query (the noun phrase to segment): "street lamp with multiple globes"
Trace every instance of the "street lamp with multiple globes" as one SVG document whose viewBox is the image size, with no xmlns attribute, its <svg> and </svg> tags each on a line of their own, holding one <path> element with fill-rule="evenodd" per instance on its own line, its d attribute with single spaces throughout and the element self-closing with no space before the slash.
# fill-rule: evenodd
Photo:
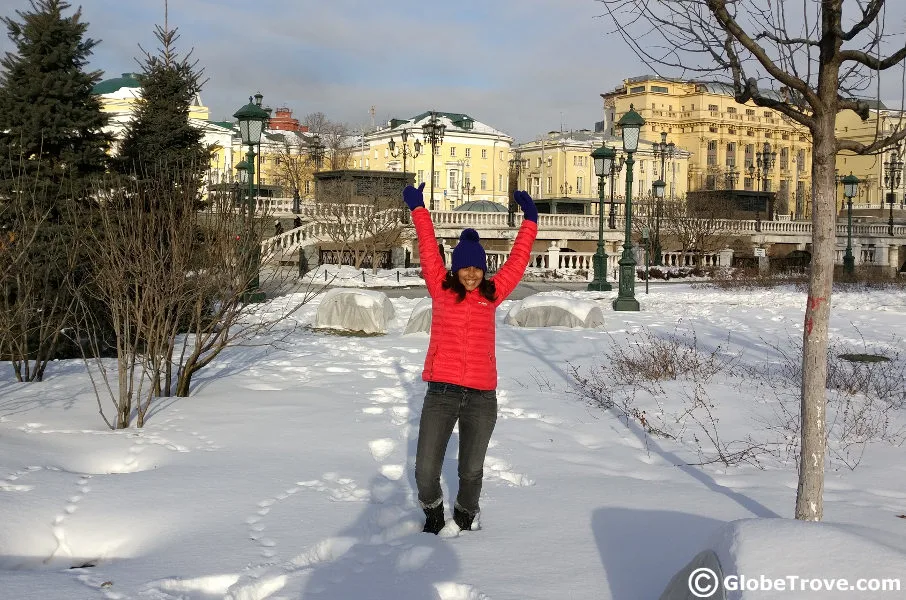
<svg viewBox="0 0 906 600">
<path fill-rule="evenodd" d="M 660 210 L 661 204 L 665 197 L 666 183 L 662 178 L 652 183 L 656 205 L 655 224 L 654 236 L 651 242 L 651 250 L 654 255 L 654 265 L 658 266 L 662 265 L 662 253 L 659 236 L 660 220 Z M 646 294 L 647 292 L 647 280 L 648 276 L 646 267 Z M 646 242 L 646 254 L 647 252 L 647 240 Z"/>
<path fill-rule="evenodd" d="M 631 103 L 629 112 L 622 116 L 618 123 L 621 128 L 621 132 L 624 152 L 627 156 L 625 164 L 627 168 L 626 181 L 625 220 L 625 236 L 623 252 L 619 261 L 619 289 L 617 298 L 613 301 L 613 310 L 618 311 L 640 311 L 640 306 L 634 295 L 634 289 L 636 261 L 634 257 L 631 236 L 632 204 L 632 176 L 634 160 L 632 155 L 637 151 L 641 127 L 646 123 Z"/>
<path fill-rule="evenodd" d="M 509 167 L 514 176 L 515 181 L 515 185 L 514 189 L 510 191 L 508 206 L 508 219 L 507 223 L 508 227 L 515 227 L 515 217 L 517 205 L 513 199 L 513 191 L 519 189 L 519 183 L 521 172 L 527 168 L 528 164 L 528 159 L 521 159 L 517 157 L 509 160 Z"/>
<path fill-rule="evenodd" d="M 592 155 L 595 173 L 599 181 L 598 191 L 599 195 L 599 225 L 597 250 L 593 258 L 593 267 L 594 277 L 587 287 L 588 291 L 611 291 L 613 286 L 606 280 L 607 274 L 607 256 L 604 243 L 604 178 L 613 174 L 613 164 L 617 152 L 612 148 L 603 145 L 593 151 Z M 613 179 L 611 179 L 611 192 L 613 187 Z"/>
<path fill-rule="evenodd" d="M 852 234 L 852 199 L 858 192 L 858 188 L 860 180 L 851 173 L 841 178 L 844 190 L 844 196 L 847 202 L 847 244 L 843 260 L 843 269 L 845 274 L 850 275 L 854 274 L 854 257 L 852 253 L 851 232 Z"/>
<path fill-rule="evenodd" d="M 903 162 L 900 157 L 899 147 L 891 150 L 888 160 L 883 162 L 884 170 L 884 177 L 885 187 L 889 187 L 889 191 L 887 194 L 887 200 L 889 207 L 888 235 L 893 235 L 893 209 L 896 199 L 896 195 L 895 190 L 900 187 L 903 167 Z"/>
<path fill-rule="evenodd" d="M 616 177 L 621 171 L 625 162 L 625 156 L 620 154 L 619 160 L 615 159 L 611 162 L 610 179 L 611 184 L 610 189 L 610 196 L 608 222 L 608 228 L 613 230 L 616 226 L 615 201 L 615 187 Z"/>
<path fill-rule="evenodd" d="M 249 302 L 263 301 L 265 294 L 258 292 L 259 280 L 258 272 L 259 262 L 260 244 L 251 239 L 251 233 L 254 229 L 254 216 L 257 200 L 254 188 L 255 178 L 255 146 L 260 146 L 262 134 L 270 115 L 259 106 L 253 103 L 253 98 L 249 96 L 249 103 L 241 108 L 232 116 L 238 120 L 241 142 L 248 146 L 245 170 L 240 170 L 240 178 L 244 171 L 248 178 L 249 208 L 248 217 L 249 221 L 248 251 L 252 272 L 246 296 Z"/>
<path fill-rule="evenodd" d="M 673 159 L 676 149 L 674 142 L 667 142 L 667 132 L 661 131 L 661 141 L 653 145 L 653 152 L 655 161 L 660 157 L 660 176 L 659 180 L 666 186 L 666 181 L 665 164 L 667 159 Z M 653 246 L 654 260 L 654 265 L 658 266 L 662 265 L 660 235 L 660 222 L 662 202 L 664 198 L 663 189 L 659 198 L 655 192 L 656 201 L 655 212 L 655 222 Z"/>
<path fill-rule="evenodd" d="M 396 148 L 396 144 L 392 136 L 388 143 L 390 155 L 394 158 L 402 157 L 402 162 L 404 177 L 407 173 L 406 164 L 407 156 L 412 156 L 412 158 L 417 158 L 421 151 L 422 146 L 419 140 L 415 138 L 414 145 L 414 149 L 410 151 L 408 145 L 408 129 L 402 129 L 401 136 L 402 143 L 399 149 Z"/>
<path fill-rule="evenodd" d="M 437 153 L 437 146 L 442 144 L 446 126 L 438 118 L 436 112 L 432 110 L 428 120 L 422 127 L 424 143 L 432 146 L 431 159 L 431 167 L 430 206 L 430 210 L 435 210 L 434 187 L 435 189 L 435 156 Z"/>
<path fill-rule="evenodd" d="M 325 156 L 326 148 L 322 142 L 319 134 L 312 135 L 307 144 L 310 162 L 314 165 L 316 171 L 320 170 Z"/>
</svg>

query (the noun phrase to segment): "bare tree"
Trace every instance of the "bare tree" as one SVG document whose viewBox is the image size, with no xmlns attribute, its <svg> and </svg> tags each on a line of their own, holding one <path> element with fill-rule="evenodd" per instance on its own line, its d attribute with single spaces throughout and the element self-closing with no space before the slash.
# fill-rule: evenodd
<svg viewBox="0 0 906 600">
<path fill-rule="evenodd" d="M 277 152 L 277 162 L 274 174 L 275 182 L 282 187 L 287 195 L 291 195 L 295 189 L 302 192 L 306 189 L 306 184 L 312 183 L 315 167 L 305 146 L 301 144 L 293 144 L 286 138 Z"/>
<path fill-rule="evenodd" d="M 737 101 L 772 109 L 807 128 L 813 143 L 812 186 L 813 255 L 805 311 L 801 397 L 801 447 L 795 517 L 800 520 L 822 520 L 826 429 L 826 363 L 835 245 L 835 194 L 834 169 L 836 153 L 876 154 L 906 138 L 906 130 L 878 131 L 869 144 L 835 136 L 835 118 L 840 111 L 853 110 L 866 121 L 870 115 L 869 103 L 858 98 L 871 94 L 885 72 L 904 63 L 906 49 L 901 35 L 894 37 L 885 31 L 885 0 L 848 1 L 845 19 L 842 0 L 599 0 L 625 41 L 645 63 L 682 76 L 692 75 L 730 83 Z"/>
<path fill-rule="evenodd" d="M 230 196 L 214 197 L 221 204 L 204 213 L 189 209 L 197 196 L 197 183 L 189 170 L 182 180 L 180 173 L 157 177 L 125 189 L 104 185 L 98 194 L 102 201 L 94 217 L 95 227 L 85 227 L 85 245 L 93 271 L 93 281 L 78 290 L 82 305 L 81 330 L 90 340 L 85 357 L 97 393 L 100 412 L 110 428 L 143 427 L 155 397 L 190 394 L 192 378 L 228 346 L 247 342 L 278 323 L 312 296 L 306 293 L 278 303 L 253 304 L 258 287 L 279 293 L 293 293 L 297 288 L 286 285 L 296 272 L 269 265 L 259 266 L 261 238 L 269 216 L 235 212 Z M 91 305 L 102 303 L 109 315 L 117 358 L 115 384 L 101 356 L 100 328 Z M 116 417 L 107 418 L 102 397 L 104 389 L 111 399 Z"/>
<path fill-rule="evenodd" d="M 662 215 L 662 228 L 666 229 L 670 237 L 678 243 L 683 254 L 692 254 L 695 258 L 695 264 L 704 265 L 704 255 L 713 253 L 727 246 L 731 234 L 725 229 L 726 207 L 727 203 L 716 198 L 701 199 L 693 203 L 687 198 L 678 201 L 664 203 Z"/>
<path fill-rule="evenodd" d="M 348 124 L 330 121 L 324 113 L 317 112 L 306 115 L 303 121 L 311 133 L 319 135 L 322 143 L 326 148 L 327 168 L 334 170 L 347 168 L 355 148 L 354 137 L 352 129 Z"/>
<path fill-rule="evenodd" d="M 379 177 L 375 178 L 338 179 L 319 181 L 316 220 L 325 225 L 325 233 L 334 245 L 338 263 L 342 264 L 349 260 L 356 269 L 365 264 L 370 264 L 377 269 L 382 254 L 388 252 L 402 241 L 405 229 L 403 223 L 406 213 L 401 204 L 399 181 Z"/>
</svg>

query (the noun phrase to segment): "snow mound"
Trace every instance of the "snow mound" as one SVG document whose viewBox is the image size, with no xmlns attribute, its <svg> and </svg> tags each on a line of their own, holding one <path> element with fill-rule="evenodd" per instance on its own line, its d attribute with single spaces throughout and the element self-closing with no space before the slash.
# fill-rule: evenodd
<svg viewBox="0 0 906 600">
<path fill-rule="evenodd" d="M 328 328 L 362 332 L 367 333 L 386 333 L 389 324 L 395 316 L 393 306 L 388 297 L 382 292 L 370 290 L 347 288 L 334 288 L 325 293 L 317 310 L 314 324 L 315 328 Z"/>
<path fill-rule="evenodd" d="M 406 335 L 417 333 L 430 333 L 432 314 L 432 300 L 429 296 L 420 300 L 413 309 L 404 331 L 403 334 Z"/>
<path fill-rule="evenodd" d="M 537 294 L 514 303 L 506 315 L 504 322 L 517 327 L 555 327 L 578 328 L 594 328 L 602 326 L 604 322 L 603 312 L 595 302 L 560 296 L 545 295 Z"/>
<path fill-rule="evenodd" d="M 906 570 L 906 551 L 901 541 L 886 532 L 858 526 L 784 519 L 746 519 L 729 523 L 714 535 L 710 544 L 712 550 L 703 551 L 672 579 L 660 600 L 682 600 L 703 597 L 733 600 L 782 600 L 809 596 L 825 599 L 884 596 L 885 592 L 873 586 L 894 585 Z M 698 585 L 700 594 L 714 585 L 714 572 L 723 585 L 709 595 L 695 595 L 689 586 Z M 778 552 L 782 552 L 783 560 L 778 562 Z M 821 549 L 820 555 L 815 553 L 816 547 Z M 885 594 L 897 594 L 895 589 Z"/>
</svg>

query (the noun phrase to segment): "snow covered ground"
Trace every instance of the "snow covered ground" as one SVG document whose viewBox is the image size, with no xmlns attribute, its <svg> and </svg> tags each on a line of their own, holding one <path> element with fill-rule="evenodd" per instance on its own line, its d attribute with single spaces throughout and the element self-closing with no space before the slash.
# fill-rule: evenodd
<svg viewBox="0 0 906 600">
<path fill-rule="evenodd" d="M 905 449 L 880 442 L 868 445 L 855 471 L 835 459 L 827 471 L 824 523 L 793 522 L 796 464 L 781 454 L 761 456 L 759 465 L 709 463 L 706 439 L 691 421 L 673 439 L 646 435 L 638 424 L 589 405 L 572 390 L 569 369 L 593 369 L 617 346 L 637 342 L 645 331 L 664 337 L 695 331 L 696 344 L 734 356 L 735 370 L 700 384 L 713 406 L 722 440 L 777 440 L 764 424 L 775 414 L 783 383 L 744 376 L 746 369 L 775 361 L 801 337 L 805 294 L 790 287 L 766 291 L 715 291 L 678 284 L 639 295 L 641 313 L 614 313 L 609 304 L 616 293 L 562 292 L 551 295 L 600 303 L 606 321 L 602 329 L 522 329 L 503 324 L 510 300 L 498 310 L 499 419 L 486 462 L 480 531 L 435 536 L 421 533 L 422 515 L 415 501 L 413 470 L 418 418 L 425 389 L 420 374 L 428 337 L 401 334 L 418 299 L 392 299 L 396 318 L 386 336 L 348 337 L 310 329 L 318 299 L 299 310 L 286 342 L 231 348 L 197 376 L 192 397 L 160 399 L 143 430 L 105 430 L 92 388 L 80 361 L 51 364 L 43 384 L 16 384 L 9 368 L 0 372 L 0 598 L 11 600 L 279 600 L 317 599 L 396 600 L 657 599 L 673 576 L 703 549 L 715 549 L 726 574 L 773 590 L 729 592 L 729 598 L 904 598 L 906 590 L 906 490 Z M 896 291 L 840 292 L 833 296 L 832 336 L 845 347 L 904 354 L 905 296 Z M 672 381 L 661 398 L 639 398 L 666 423 L 683 409 L 689 387 Z M 887 585 L 899 577 L 900 591 L 826 591 L 826 585 Z M 455 433 L 444 466 L 444 480 L 456 490 Z M 898 427 L 905 422 L 902 411 L 893 414 Z M 778 591 L 777 579 L 795 587 Z"/>
</svg>

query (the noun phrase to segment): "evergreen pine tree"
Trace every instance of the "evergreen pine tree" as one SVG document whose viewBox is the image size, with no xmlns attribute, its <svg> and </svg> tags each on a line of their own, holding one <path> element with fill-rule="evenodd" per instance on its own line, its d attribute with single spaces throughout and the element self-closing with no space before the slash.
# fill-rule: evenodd
<svg viewBox="0 0 906 600">
<path fill-rule="evenodd" d="M 181 58 L 174 47 L 179 37 L 176 30 L 157 25 L 155 29 L 155 36 L 161 45 L 156 56 L 144 51 L 143 72 L 139 77 L 142 88 L 133 119 L 127 126 L 117 160 L 117 168 L 120 172 L 141 178 L 156 177 L 168 177 L 174 180 L 187 181 L 189 172 L 200 184 L 203 175 L 209 167 L 210 153 L 203 143 L 203 132 L 189 121 L 190 108 L 202 86 L 202 73 L 191 59 L 191 52 Z"/>
<path fill-rule="evenodd" d="M 92 90 L 101 77 L 101 71 L 84 71 L 96 41 L 85 37 L 87 23 L 82 22 L 80 9 L 68 16 L 63 15 L 71 6 L 63 0 L 31 0 L 31 11 L 17 11 L 18 21 L 11 17 L 1 18 L 17 50 L 0 58 L 0 149 L 0 194 L 7 197 L 14 190 L 30 189 L 31 201 L 42 208 L 59 210 L 68 198 L 84 198 L 90 191 L 90 180 L 105 170 L 110 137 L 103 130 L 108 120 Z"/>
</svg>

